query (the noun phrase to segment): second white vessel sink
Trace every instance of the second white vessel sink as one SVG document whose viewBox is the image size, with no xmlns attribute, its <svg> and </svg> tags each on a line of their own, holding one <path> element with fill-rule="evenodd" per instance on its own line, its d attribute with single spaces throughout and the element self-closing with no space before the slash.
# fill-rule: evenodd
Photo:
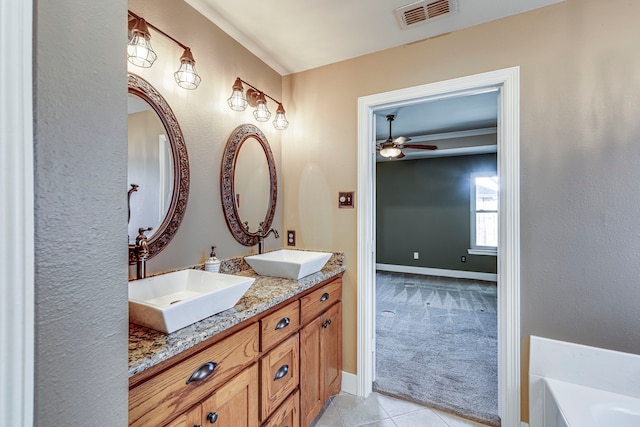
<svg viewBox="0 0 640 427">
<path fill-rule="evenodd" d="M 169 273 L 129 282 L 129 316 L 131 322 L 157 330 L 168 333 L 172 332 L 233 307 L 249 288 L 256 279 L 252 278 L 190 269 Z"/>
<path fill-rule="evenodd" d="M 299 279 L 314 273 L 320 271 L 330 258 L 333 253 L 281 249 L 276 251 L 245 257 L 245 261 L 253 268 L 256 273 L 260 275 L 278 277 L 298 280 Z"/>
</svg>

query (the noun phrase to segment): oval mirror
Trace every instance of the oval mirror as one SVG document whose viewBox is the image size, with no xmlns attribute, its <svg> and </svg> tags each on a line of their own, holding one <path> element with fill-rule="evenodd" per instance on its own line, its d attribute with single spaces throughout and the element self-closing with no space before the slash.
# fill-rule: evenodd
<svg viewBox="0 0 640 427">
<path fill-rule="evenodd" d="M 129 222 L 128 226 L 129 262 L 135 263 L 134 244 L 140 228 L 152 229 L 146 232 L 149 248 L 149 259 L 160 252 L 174 236 L 183 218 L 188 197 L 189 183 L 189 169 L 187 152 L 182 133 L 176 118 L 166 101 L 153 86 L 137 75 L 128 74 L 128 97 L 128 175 L 127 190 Z"/>
<path fill-rule="evenodd" d="M 235 239 L 240 243 L 246 246 L 258 244 L 258 226 L 264 231 L 270 230 L 274 218 L 277 196 L 277 178 L 274 158 L 267 140 L 261 130 L 252 124 L 244 124 L 236 128 L 228 139 L 223 156 L 221 171 L 221 194 L 223 209 L 228 226 Z"/>
</svg>

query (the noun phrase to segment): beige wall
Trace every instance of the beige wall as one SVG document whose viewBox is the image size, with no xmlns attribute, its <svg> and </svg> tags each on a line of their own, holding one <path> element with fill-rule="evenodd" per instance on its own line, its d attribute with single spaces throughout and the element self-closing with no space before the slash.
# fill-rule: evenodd
<svg viewBox="0 0 640 427">
<path fill-rule="evenodd" d="M 151 68 L 145 69 L 127 63 L 128 71 L 137 74 L 152 84 L 165 98 L 176 116 L 183 133 L 188 152 L 191 178 L 188 204 L 183 222 L 175 236 L 166 249 L 148 262 L 148 273 L 155 273 L 204 262 L 209 255 L 210 247 L 215 244 L 217 256 L 221 258 L 245 255 L 257 250 L 238 244 L 228 230 L 223 214 L 220 199 L 220 165 L 225 145 L 234 128 L 243 123 L 251 123 L 259 127 L 267 138 L 275 158 L 278 172 L 281 168 L 281 132 L 274 129 L 271 122 L 260 123 L 254 120 L 251 107 L 241 113 L 230 110 L 226 101 L 231 93 L 231 87 L 238 76 L 278 99 L 282 96 L 282 77 L 245 49 L 184 2 L 171 0 L 129 0 L 129 9 L 191 48 L 202 83 L 196 90 L 185 90 L 176 85 L 173 74 L 178 68 L 183 49 L 153 30 L 151 43 L 159 57 Z M 280 194 L 273 225 L 277 230 L 282 230 L 282 194 Z M 282 247 L 282 241 L 268 238 L 266 248 Z M 268 102 L 268 108 L 275 114 L 275 104 Z M 132 266 L 129 277 L 136 277 Z"/>
<path fill-rule="evenodd" d="M 526 370 L 528 366 L 528 336 L 533 334 L 640 353 L 637 277 L 640 272 L 637 256 L 640 249 L 636 219 L 640 206 L 640 193 L 635 186 L 640 180 L 640 54 L 638 50 L 640 3 L 626 1 L 568 0 L 562 3 L 432 39 L 284 77 L 285 104 L 292 124 L 283 138 L 284 203 L 284 229 L 297 229 L 299 247 L 345 250 L 347 266 L 344 283 L 344 370 L 356 373 L 356 210 L 337 209 L 337 192 L 357 189 L 357 97 L 514 66 L 521 66 L 521 207 L 523 379 L 523 419 L 527 419 Z"/>
</svg>

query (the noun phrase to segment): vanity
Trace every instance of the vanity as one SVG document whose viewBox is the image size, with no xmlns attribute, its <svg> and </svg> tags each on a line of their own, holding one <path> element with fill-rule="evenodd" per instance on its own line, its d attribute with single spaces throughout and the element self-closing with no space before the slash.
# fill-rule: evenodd
<svg viewBox="0 0 640 427">
<path fill-rule="evenodd" d="M 343 264 L 341 254 L 335 254 L 320 272 L 297 280 L 258 276 L 249 268 L 232 272 L 238 275 L 249 275 L 257 279 L 235 307 L 167 335 L 130 323 L 129 354 L 129 426 L 180 426 L 189 427 L 206 425 L 284 427 L 308 426 L 332 394 L 337 394 L 341 387 L 341 363 L 342 319 L 341 304 Z"/>
<path fill-rule="evenodd" d="M 240 257 L 223 261 L 219 274 L 188 269 L 150 278 L 146 277 L 146 261 L 166 248 L 177 231 L 184 216 L 189 192 L 189 165 L 185 141 L 175 116 L 164 98 L 151 84 L 135 74 L 129 74 L 129 166 L 127 198 L 129 210 L 129 264 L 135 266 L 137 280 L 129 283 L 130 319 L 148 327 L 129 324 L 129 426 L 198 427 L 213 424 L 230 427 L 305 427 L 310 424 L 330 397 L 341 390 L 342 336 L 342 278 L 344 266 L 342 253 L 322 253 L 323 260 L 309 271 L 300 270 L 293 276 L 279 275 L 278 269 L 259 275 Z M 314 265 L 316 253 L 299 251 L 279 251 L 262 254 L 266 237 L 280 238 L 272 225 L 276 209 L 277 191 L 276 164 L 265 135 L 255 125 L 245 124 L 235 128 L 226 144 L 221 163 L 220 196 L 227 227 L 237 242 L 245 246 L 257 246 L 263 262 L 286 264 L 280 256 L 296 264 Z M 243 276 L 234 289 L 243 284 L 242 297 L 224 305 L 215 283 L 239 278 L 225 275 Z M 199 278 L 208 283 L 205 289 Z"/>
</svg>

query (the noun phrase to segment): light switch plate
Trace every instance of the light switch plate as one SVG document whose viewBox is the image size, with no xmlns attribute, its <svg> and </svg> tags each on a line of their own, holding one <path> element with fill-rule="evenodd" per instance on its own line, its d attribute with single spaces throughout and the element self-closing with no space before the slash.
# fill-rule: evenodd
<svg viewBox="0 0 640 427">
<path fill-rule="evenodd" d="M 351 192 L 339 192 L 339 202 L 338 207 L 341 208 L 353 208 L 354 206 L 354 193 L 353 191 Z"/>
</svg>

